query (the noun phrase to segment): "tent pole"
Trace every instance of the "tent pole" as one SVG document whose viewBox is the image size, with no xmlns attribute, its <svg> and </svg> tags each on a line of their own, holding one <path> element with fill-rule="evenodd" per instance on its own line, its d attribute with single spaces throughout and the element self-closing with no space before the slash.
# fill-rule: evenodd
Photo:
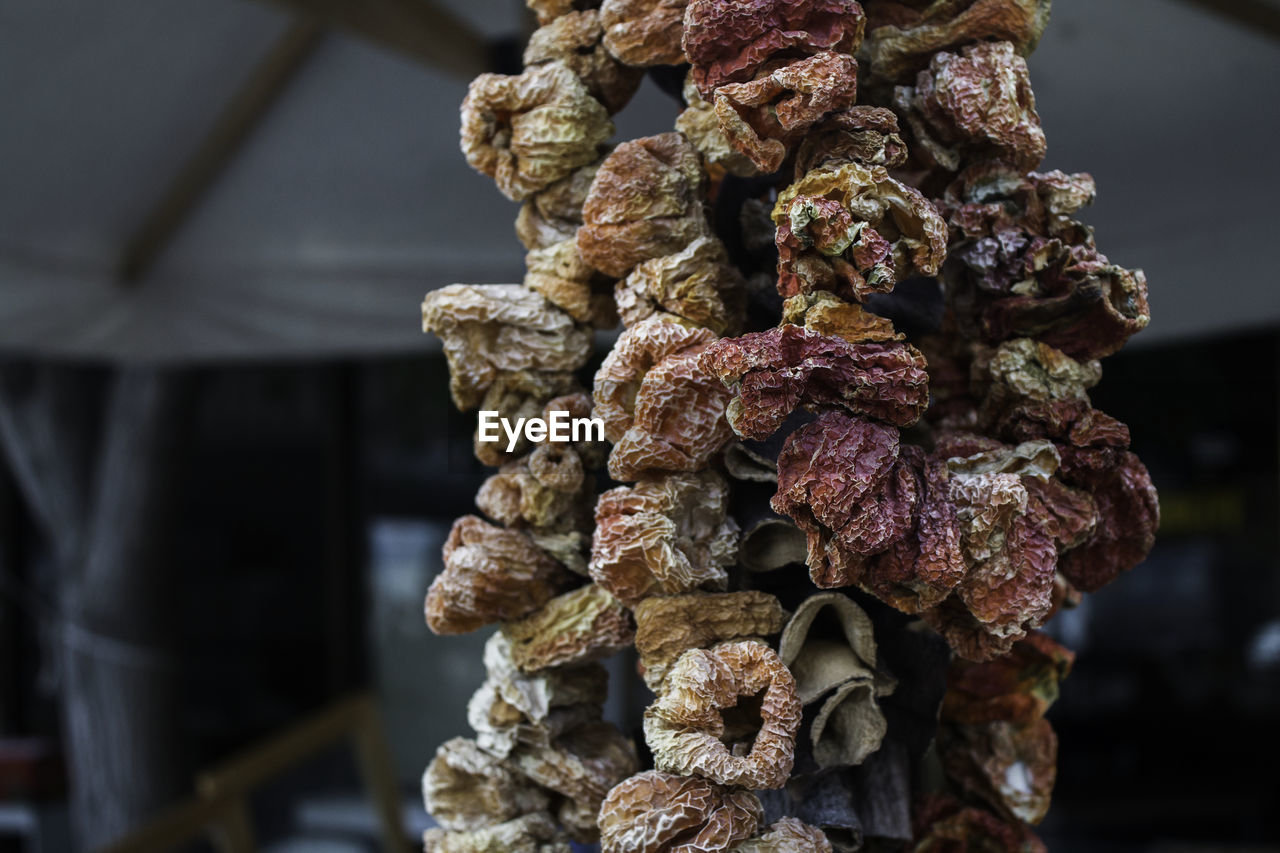
<svg viewBox="0 0 1280 853">
<path fill-rule="evenodd" d="M 346 30 L 409 57 L 418 62 L 468 81 L 478 74 L 492 70 L 491 47 L 487 39 L 468 23 L 440 5 L 429 0 L 262 0 L 273 5 L 312 17 L 336 29 Z"/>
<path fill-rule="evenodd" d="M 1280 6 L 1266 0 L 1181 0 L 1185 2 L 1229 20 L 1235 23 L 1273 38 L 1280 38 Z"/>
<path fill-rule="evenodd" d="M 47 538 L 55 560 L 57 601 L 46 630 L 57 662 L 63 743 L 72 782 L 72 822 L 84 848 L 102 846 L 151 815 L 185 787 L 179 750 L 176 669 L 172 658 L 173 612 L 169 588 L 178 571 L 161 557 L 177 482 L 176 468 L 192 400 L 193 381 L 187 374 L 140 367 L 117 368 L 111 380 L 95 466 L 83 475 L 78 464 L 92 418 L 81 411 L 67 418 L 68 410 L 93 397 L 83 372 L 40 365 L 32 371 L 9 364 L 0 371 L 0 443 L 25 498 Z"/>
<path fill-rule="evenodd" d="M 299 19 L 286 29 L 246 81 L 225 106 L 200 144 L 127 242 L 117 269 L 118 281 L 127 286 L 135 284 L 143 278 L 178 229 L 196 207 L 223 168 L 232 160 L 252 131 L 267 114 L 279 96 L 295 77 L 324 34 L 324 28 L 315 21 Z"/>
</svg>

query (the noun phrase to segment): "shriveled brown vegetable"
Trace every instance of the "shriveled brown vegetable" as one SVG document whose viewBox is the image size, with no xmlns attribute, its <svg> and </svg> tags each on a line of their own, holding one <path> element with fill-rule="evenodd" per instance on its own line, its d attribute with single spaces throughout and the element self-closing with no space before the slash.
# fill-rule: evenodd
<svg viewBox="0 0 1280 853">
<path fill-rule="evenodd" d="M 683 653 L 667 675 L 657 701 L 644 713 L 645 736 L 659 770 L 700 775 L 720 784 L 756 789 L 783 787 L 794 763 L 795 739 L 802 711 L 794 677 L 772 649 L 762 643 L 740 641 L 720 645 L 710 650 L 694 649 Z M 759 696 L 760 730 L 745 732 L 746 752 L 739 753 L 721 740 L 726 734 L 725 710 L 736 706 L 745 698 Z"/>
<path fill-rule="evenodd" d="M 568 65 L 557 61 L 531 67 L 519 76 L 482 74 L 473 81 L 462 107 L 461 148 L 472 168 L 494 179 L 501 193 L 518 202 L 594 160 L 614 129 L 605 109 Z"/>
</svg>

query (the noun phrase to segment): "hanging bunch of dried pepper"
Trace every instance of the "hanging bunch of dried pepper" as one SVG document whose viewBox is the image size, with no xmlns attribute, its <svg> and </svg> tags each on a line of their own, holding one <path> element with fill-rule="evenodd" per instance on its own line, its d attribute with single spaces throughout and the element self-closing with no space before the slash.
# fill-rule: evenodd
<svg viewBox="0 0 1280 853">
<path fill-rule="evenodd" d="M 515 229 L 530 254 L 524 285 L 453 285 L 427 295 L 423 326 L 444 338 L 455 404 L 517 418 L 560 410 L 599 418 L 609 447 L 597 441 L 475 444 L 478 457 L 499 468 L 476 497 L 482 513 L 456 522 L 425 606 L 431 630 L 450 634 L 500 624 L 484 652 L 488 679 L 467 708 L 476 737 L 446 742 L 424 775 L 424 798 L 441 827 L 427 833 L 427 851 L 567 851 L 567 840 L 599 841 L 604 852 L 859 850 L 868 840 L 912 850 L 1043 850 L 1031 829 L 1049 809 L 1057 741 L 1044 715 L 1073 656 L 1037 630 L 1054 614 L 1143 560 L 1159 522 L 1155 492 L 1122 424 L 1090 406 L 1099 363 L 1149 322 L 1144 275 L 1110 263 L 1074 216 L 1095 194 L 1090 176 L 1036 172 L 1046 149 L 1025 60 L 1047 23 L 1050 0 L 527 0 L 540 21 L 519 76 L 481 75 L 463 104 L 462 147 L 468 161 L 521 206 Z M 673 67 L 686 78 L 676 130 L 608 146 L 612 120 L 653 66 Z M 598 661 L 634 644 L 643 681 L 657 696 L 642 718 L 647 771 L 632 740 L 600 718 L 606 680 Z M 595 329 L 620 321 L 625 328 L 586 391 L 578 382 Z M 596 496 L 604 474 L 619 484 Z"/>
</svg>

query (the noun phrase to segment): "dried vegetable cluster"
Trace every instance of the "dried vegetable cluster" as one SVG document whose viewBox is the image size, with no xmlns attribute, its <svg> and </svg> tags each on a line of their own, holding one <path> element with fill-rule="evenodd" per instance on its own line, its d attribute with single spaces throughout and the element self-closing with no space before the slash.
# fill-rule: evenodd
<svg viewBox="0 0 1280 853">
<path fill-rule="evenodd" d="M 1073 657 L 1037 628 L 1146 557 L 1159 520 L 1155 492 L 1122 424 L 1090 406 L 1103 358 L 1149 322 L 1144 275 L 1110 263 L 1075 215 L 1095 194 L 1090 176 L 1037 171 L 1046 149 L 1025 60 L 1048 22 L 1049 0 L 528 0 L 539 21 L 520 75 L 477 77 L 462 107 L 462 147 L 468 161 L 521 206 L 515 228 L 529 255 L 522 285 L 453 285 L 427 295 L 423 326 L 443 338 L 455 404 L 517 418 L 558 410 L 600 418 L 608 442 L 475 444 L 478 458 L 497 468 L 475 500 L 482 514 L 456 521 L 425 605 L 429 627 L 442 635 L 500 625 L 485 649 L 486 681 L 467 707 L 475 737 L 445 743 L 423 777 L 426 804 L 441 826 L 426 835 L 427 851 L 561 851 L 598 840 L 604 852 L 1043 850 L 1030 827 L 1045 817 L 1054 780 L 1057 739 L 1044 716 Z M 613 122 L 647 71 L 660 81 L 683 80 L 674 131 L 612 145 Z M 631 646 L 653 699 L 634 733 L 601 720 L 606 674 L 599 661 Z M 625 327 L 586 390 L 579 382 L 595 331 Z"/>
</svg>

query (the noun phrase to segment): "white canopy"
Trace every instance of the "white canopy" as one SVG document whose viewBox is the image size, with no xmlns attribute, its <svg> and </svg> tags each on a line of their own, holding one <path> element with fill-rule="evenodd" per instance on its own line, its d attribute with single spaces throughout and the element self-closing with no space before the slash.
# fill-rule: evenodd
<svg viewBox="0 0 1280 853">
<path fill-rule="evenodd" d="M 122 284 L 117 271 L 140 227 L 243 82 L 290 26 L 290 13 L 246 0 L 133 0 L 107 4 L 57 0 L 3 0 L 0 14 L 0 350 L 45 356 L 169 362 L 383 353 L 435 346 L 418 328 L 422 293 L 453 281 L 519 281 L 523 255 L 511 225 L 517 208 L 467 167 L 457 148 L 457 112 L 467 81 L 348 33 L 327 33 L 138 280 Z M 1139 343 L 1280 321 L 1280 290 L 1270 286 L 1272 244 L 1280 219 L 1274 200 L 1280 169 L 1273 149 L 1280 125 L 1272 88 L 1280 75 L 1280 50 L 1272 38 L 1178 0 L 1060 0 L 1031 70 L 1050 147 L 1046 168 L 1089 171 L 1099 180 L 1100 200 L 1087 217 L 1112 261 L 1147 269 L 1154 321 Z M 485 37 L 517 37 L 525 21 L 520 0 L 452 0 L 444 4 Z M 674 103 L 648 84 L 618 120 L 621 139 L 670 129 Z"/>
</svg>

